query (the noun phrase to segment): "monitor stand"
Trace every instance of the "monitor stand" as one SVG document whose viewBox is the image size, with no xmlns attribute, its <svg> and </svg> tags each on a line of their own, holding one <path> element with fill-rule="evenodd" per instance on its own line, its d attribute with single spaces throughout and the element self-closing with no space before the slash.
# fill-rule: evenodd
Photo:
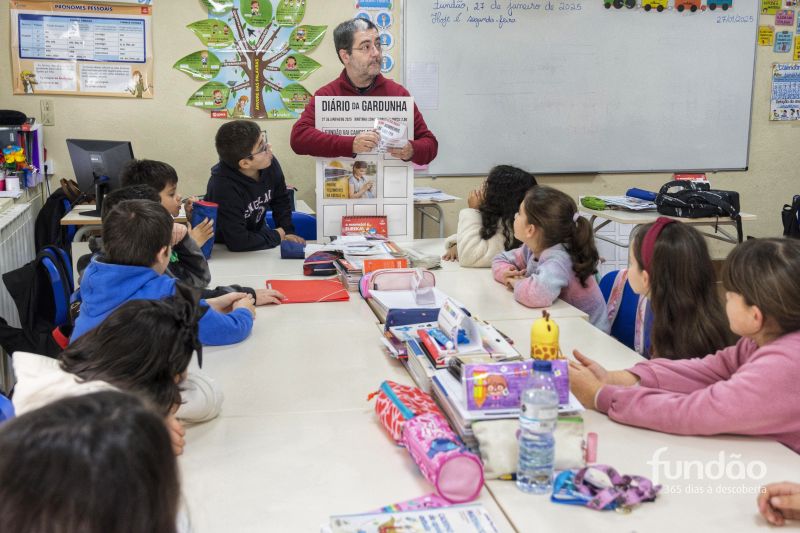
<svg viewBox="0 0 800 533">
<path fill-rule="evenodd" d="M 82 216 L 101 218 L 103 200 L 108 188 L 108 178 L 103 176 L 95 179 L 95 187 L 96 209 L 89 211 L 82 211 L 78 213 Z"/>
</svg>

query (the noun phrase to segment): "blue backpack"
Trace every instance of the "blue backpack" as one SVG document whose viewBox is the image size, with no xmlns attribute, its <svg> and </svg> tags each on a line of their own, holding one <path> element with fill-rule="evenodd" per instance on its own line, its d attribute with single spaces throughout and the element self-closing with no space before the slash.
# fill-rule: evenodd
<svg viewBox="0 0 800 533">
<path fill-rule="evenodd" d="M 35 259 L 17 270 L 2 274 L 2 278 L 9 293 L 14 300 L 17 308 L 21 327 L 16 329 L 0 317 L 0 344 L 9 353 L 16 351 L 26 351 L 51 356 L 57 355 L 71 332 L 72 325 L 71 300 L 74 290 L 74 283 L 70 258 L 64 250 L 54 246 L 44 246 Z"/>
</svg>

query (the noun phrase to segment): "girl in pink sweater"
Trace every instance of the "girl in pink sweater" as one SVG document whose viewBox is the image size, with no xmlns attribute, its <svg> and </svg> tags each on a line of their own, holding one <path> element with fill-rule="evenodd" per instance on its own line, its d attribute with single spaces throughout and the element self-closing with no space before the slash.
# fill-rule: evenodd
<svg viewBox="0 0 800 533">
<path fill-rule="evenodd" d="M 492 262 L 492 271 L 495 279 L 512 290 L 516 301 L 529 307 L 549 307 L 559 298 L 588 314 L 590 322 L 596 327 L 608 333 L 610 329 L 605 301 L 594 276 L 597 272 L 599 255 L 595 245 L 592 227 L 588 220 L 579 216 L 576 203 L 566 194 L 550 187 L 537 186 L 528 190 L 514 219 L 514 237 L 523 243 L 521 247 L 496 255 Z"/>
<path fill-rule="evenodd" d="M 678 360 L 657 359 L 640 363 L 625 371 L 607 371 L 596 362 L 575 351 L 578 362 L 570 362 L 570 387 L 583 405 L 605 413 L 616 422 L 682 435 L 740 434 L 772 438 L 800 453 L 800 390 L 797 386 L 800 373 L 800 241 L 788 239 L 757 239 L 744 242 L 730 253 L 723 270 L 723 283 L 726 290 L 726 313 L 731 330 L 742 337 L 736 344 L 701 358 Z"/>
</svg>

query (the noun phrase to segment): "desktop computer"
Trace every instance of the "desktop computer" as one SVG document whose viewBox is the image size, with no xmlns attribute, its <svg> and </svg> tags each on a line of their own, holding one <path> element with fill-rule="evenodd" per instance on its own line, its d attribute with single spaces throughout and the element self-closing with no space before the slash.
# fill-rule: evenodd
<svg viewBox="0 0 800 533">
<path fill-rule="evenodd" d="M 100 217 L 103 198 L 106 194 L 120 187 L 120 178 L 124 165 L 134 158 L 130 141 L 85 140 L 81 139 L 67 139 L 66 141 L 77 183 L 80 189 L 85 192 L 94 190 L 96 201 L 96 209 L 92 211 L 81 212 L 80 215 Z"/>
</svg>

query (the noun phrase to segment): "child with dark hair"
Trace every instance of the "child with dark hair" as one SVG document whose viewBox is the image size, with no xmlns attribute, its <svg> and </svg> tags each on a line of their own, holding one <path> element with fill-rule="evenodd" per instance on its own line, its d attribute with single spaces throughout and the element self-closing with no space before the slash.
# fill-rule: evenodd
<svg viewBox="0 0 800 533">
<path fill-rule="evenodd" d="M 15 374 L 17 378 L 13 399 L 16 412 L 21 413 L 37 408 L 65 396 L 90 393 L 96 390 L 117 389 L 132 392 L 145 397 L 154 404 L 165 417 L 173 415 L 189 423 L 206 421 L 218 416 L 223 397 L 212 380 L 200 372 L 186 372 L 195 351 L 201 364 L 202 347 L 198 339 L 198 324 L 201 314 L 196 291 L 178 285 L 175 295 L 164 300 L 134 300 L 123 303 L 98 326 L 80 337 L 55 359 L 25 352 L 16 352 L 13 359 Z"/>
<path fill-rule="evenodd" d="M 229 249 L 234 252 L 266 249 L 276 247 L 283 239 L 301 243 L 306 242 L 294 233 L 295 229 L 292 220 L 292 208 L 283 173 L 279 163 L 272 153 L 265 134 L 254 121 L 236 120 L 222 124 L 215 136 L 215 145 L 220 161 L 212 168 L 205 199 L 219 204 L 216 233 L 216 241 L 226 244 Z M 272 213 L 277 229 L 272 230 L 265 223 L 265 214 L 269 209 Z"/>
<path fill-rule="evenodd" d="M 162 418 L 136 397 L 120 392 L 106 391 L 61 400 L 0 425 L 0 531 L 24 533 L 177 533 L 180 492 L 177 462 L 170 450 L 170 438 Z"/>
<path fill-rule="evenodd" d="M 752 239 L 739 244 L 726 259 L 722 274 L 723 285 L 726 291 L 726 313 L 731 332 L 742 337 L 735 344 L 700 358 L 676 360 L 660 358 L 640 363 L 627 370 L 609 372 L 596 362 L 575 351 L 578 363 L 570 362 L 570 389 L 584 406 L 605 413 L 615 422 L 680 435 L 703 435 L 736 434 L 772 438 L 800 453 L 800 419 L 797 415 L 800 393 L 797 383 L 800 378 L 800 276 L 800 241 L 792 239 Z"/>
<path fill-rule="evenodd" d="M 136 299 L 158 299 L 175 294 L 177 280 L 165 274 L 169 262 L 173 223 L 172 217 L 161 205 L 145 200 L 128 200 L 120 203 L 111 210 L 103 221 L 103 257 L 94 257 L 84 272 L 84 278 L 80 288 L 82 304 L 71 338 L 71 343 L 104 320 L 113 310 L 126 301 Z M 199 339 L 205 345 L 222 345 L 240 342 L 249 335 L 255 317 L 254 302 L 250 295 L 236 292 L 199 301 L 204 313 L 199 323 Z"/>
<path fill-rule="evenodd" d="M 238 285 L 219 286 L 214 289 L 208 289 L 211 276 L 207 261 L 200 248 L 205 240 L 213 234 L 212 222 L 206 218 L 203 223 L 188 231 L 185 225 L 177 223 L 173 224 L 172 253 L 167 270 L 168 274 L 193 287 L 201 289 L 204 298 L 212 298 L 232 292 L 246 292 L 253 297 L 256 305 L 279 304 L 283 296 L 279 291 L 268 289 L 255 289 Z M 177 174 L 171 166 L 163 162 L 151 160 L 135 160 L 128 163 L 122 174 L 123 189 L 119 189 L 115 194 L 130 188 L 127 184 L 137 184 L 132 187 L 147 187 L 159 191 L 156 200 L 174 216 L 178 215 L 180 208 L 180 195 L 176 195 Z M 199 243 L 194 233 L 198 232 L 206 236 Z M 191 201 L 187 205 L 187 218 L 191 217 Z M 112 199 L 112 206 L 118 203 Z"/>
<path fill-rule="evenodd" d="M 642 333 L 642 355 L 649 358 L 662 357 L 672 359 L 700 357 L 730 345 L 733 341 L 716 287 L 713 264 L 704 238 L 695 228 L 666 217 L 659 217 L 656 222 L 638 227 L 632 236 L 629 251 L 628 281 L 633 291 L 648 298 L 649 311 Z"/>
<path fill-rule="evenodd" d="M 489 267 L 497 254 L 520 246 L 521 242 L 514 238 L 513 222 L 516 213 L 527 191 L 538 183 L 533 175 L 521 169 L 507 165 L 500 165 L 493 168 L 479 189 L 471 191 L 468 198 L 468 208 L 460 210 L 457 233 L 448 238 L 445 244 L 446 252 L 442 258 L 449 261 L 458 260 L 462 267 Z"/>
<path fill-rule="evenodd" d="M 607 333 L 610 329 L 605 301 L 594 276 L 597 272 L 599 257 L 594 241 L 594 235 L 589 221 L 579 215 L 575 201 L 564 193 L 550 187 L 537 186 L 528 190 L 515 217 L 514 224 L 514 236 L 524 244 L 520 247 L 497 255 L 492 262 L 493 277 L 512 290 L 516 301 L 530 307 L 546 307 L 551 305 L 559 298 L 587 313 L 592 324 Z"/>
</svg>

